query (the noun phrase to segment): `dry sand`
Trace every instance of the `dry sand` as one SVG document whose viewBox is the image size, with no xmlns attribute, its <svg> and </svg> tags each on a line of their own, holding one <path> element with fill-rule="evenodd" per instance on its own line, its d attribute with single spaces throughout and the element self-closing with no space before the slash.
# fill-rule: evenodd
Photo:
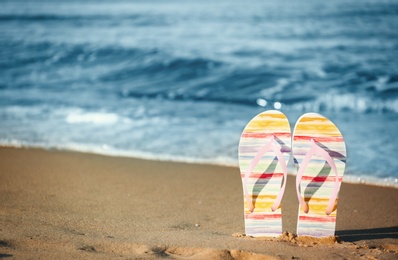
<svg viewBox="0 0 398 260">
<path fill-rule="evenodd" d="M 336 233 L 340 238 L 313 239 L 294 237 L 298 205 L 294 189 L 294 177 L 290 176 L 283 201 L 284 229 L 287 233 L 277 239 L 257 239 L 244 236 L 243 209 L 243 200 L 239 168 L 143 160 L 129 158 L 111 157 L 71 152 L 19 148 L 0 148 L 0 258 L 35 259 L 111 259 L 115 258 L 136 259 L 172 258 L 177 259 L 334 259 L 339 258 L 398 259 L 398 189 L 392 188 L 343 183 L 341 188 Z"/>
</svg>

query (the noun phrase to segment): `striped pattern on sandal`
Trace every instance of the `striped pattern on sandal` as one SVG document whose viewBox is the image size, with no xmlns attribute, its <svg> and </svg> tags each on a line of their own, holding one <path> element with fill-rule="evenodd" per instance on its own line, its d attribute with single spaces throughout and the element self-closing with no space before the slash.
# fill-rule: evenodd
<svg viewBox="0 0 398 260">
<path fill-rule="evenodd" d="M 293 145 L 292 147 L 294 159 L 298 171 L 296 179 L 296 186 L 297 194 L 300 204 L 297 228 L 297 235 L 320 237 L 333 236 L 335 232 L 338 194 L 346 164 L 346 149 L 344 140 L 342 135 L 336 126 L 328 119 L 321 115 L 314 113 L 307 113 L 300 118 L 296 124 L 293 136 Z"/>
<path fill-rule="evenodd" d="M 289 123 L 285 115 L 279 111 L 271 110 L 259 114 L 252 119 L 245 128 L 241 136 L 239 147 L 239 161 L 244 195 L 245 235 L 256 236 L 268 236 L 275 237 L 282 234 L 282 227 L 280 202 L 282 198 L 285 185 L 287 170 L 287 163 L 289 160 L 291 148 L 291 132 Z"/>
</svg>

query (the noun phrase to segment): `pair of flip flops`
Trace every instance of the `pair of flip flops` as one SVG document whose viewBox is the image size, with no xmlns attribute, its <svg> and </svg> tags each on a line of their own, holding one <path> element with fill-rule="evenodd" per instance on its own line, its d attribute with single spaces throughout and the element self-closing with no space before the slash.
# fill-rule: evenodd
<svg viewBox="0 0 398 260">
<path fill-rule="evenodd" d="M 335 232 L 336 217 L 338 194 L 345 168 L 346 160 L 346 150 L 344 140 L 338 128 L 329 120 L 323 116 L 315 113 L 307 113 L 300 117 L 296 124 L 292 135 L 288 119 L 283 113 L 275 110 L 270 110 L 257 115 L 248 123 L 242 134 L 239 145 L 239 164 L 241 172 L 244 196 L 245 231 L 248 236 L 267 236 L 276 237 L 282 234 L 282 220 L 281 203 L 285 188 L 288 170 L 288 164 L 291 154 L 297 170 L 296 181 L 296 189 L 299 202 L 299 210 L 297 228 L 297 235 L 321 237 L 333 236 Z"/>
</svg>

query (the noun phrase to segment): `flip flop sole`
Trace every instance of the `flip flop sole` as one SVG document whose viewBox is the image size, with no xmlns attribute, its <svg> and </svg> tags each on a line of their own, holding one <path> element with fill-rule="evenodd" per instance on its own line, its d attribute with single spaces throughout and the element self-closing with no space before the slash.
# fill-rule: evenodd
<svg viewBox="0 0 398 260">
<path fill-rule="evenodd" d="M 289 123 L 285 115 L 279 111 L 271 110 L 259 114 L 252 119 L 246 126 L 242 134 L 239 145 L 239 162 L 244 194 L 244 205 L 245 227 L 246 235 L 255 236 L 270 236 L 275 237 L 282 234 L 281 208 L 279 207 L 273 211 L 272 208 L 276 200 L 280 200 L 283 194 L 279 194 L 282 186 L 284 175 L 282 164 L 279 160 L 274 149 L 278 149 L 279 157 L 287 163 L 290 155 L 291 139 L 291 132 Z M 247 198 L 252 201 L 253 211 L 249 209 Z M 273 149 L 263 149 L 268 143 Z M 258 164 L 256 161 L 254 167 L 251 166 L 258 157 Z M 249 174 L 245 180 L 246 173 Z M 248 197 L 244 192 L 247 191 Z"/>
<path fill-rule="evenodd" d="M 295 163 L 299 170 L 296 181 L 296 185 L 299 189 L 300 195 L 306 205 L 301 205 L 299 209 L 297 229 L 297 235 L 311 236 L 320 237 L 333 236 L 335 232 L 337 208 L 337 197 L 346 165 L 346 149 L 343 137 L 338 128 L 328 119 L 316 113 L 307 113 L 300 118 L 296 124 L 293 135 L 293 144 L 292 148 Z M 308 155 L 309 151 L 314 151 L 312 154 Z M 324 158 L 329 158 L 330 162 Z M 315 152 L 316 149 L 321 152 Z"/>
</svg>

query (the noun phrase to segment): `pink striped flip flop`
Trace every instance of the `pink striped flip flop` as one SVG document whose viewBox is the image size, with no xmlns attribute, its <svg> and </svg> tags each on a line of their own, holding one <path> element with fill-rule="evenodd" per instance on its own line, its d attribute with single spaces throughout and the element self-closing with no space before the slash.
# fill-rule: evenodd
<svg viewBox="0 0 398 260">
<path fill-rule="evenodd" d="M 239 145 L 239 162 L 242 180 L 244 196 L 244 207 L 245 229 L 246 235 L 259 237 L 260 236 L 276 237 L 282 234 L 281 202 L 286 184 L 287 172 L 287 164 L 289 160 L 291 149 L 291 132 L 289 123 L 285 115 L 279 111 L 271 110 L 259 114 L 252 119 L 246 126 L 242 133 Z"/>
<path fill-rule="evenodd" d="M 297 235 L 320 237 L 335 236 L 335 231 L 338 195 L 346 164 L 346 149 L 343 137 L 337 127 L 328 119 L 321 115 L 314 113 L 307 113 L 300 117 L 296 124 L 294 129 L 292 150 L 293 150 L 294 161 L 298 170 L 296 178 L 296 188 L 298 199 L 300 204 L 297 228 Z"/>
</svg>

